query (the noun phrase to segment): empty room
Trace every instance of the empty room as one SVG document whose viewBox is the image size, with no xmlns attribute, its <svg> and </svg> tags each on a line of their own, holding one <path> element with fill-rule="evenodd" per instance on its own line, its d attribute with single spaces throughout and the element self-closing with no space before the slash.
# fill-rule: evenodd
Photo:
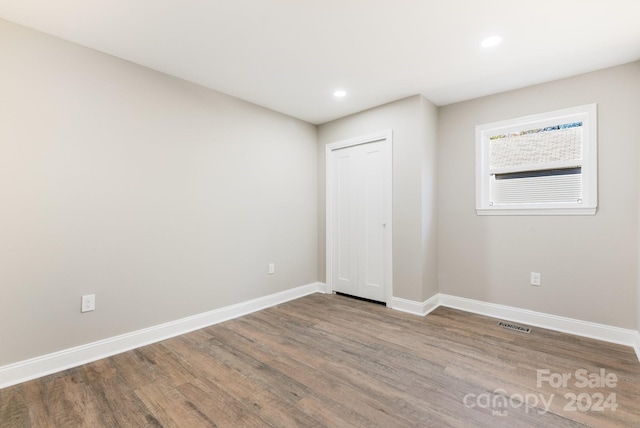
<svg viewBox="0 0 640 428">
<path fill-rule="evenodd" d="M 193 1 L 0 0 L 0 427 L 640 427 L 640 3 L 636 0 L 508 0 L 295 1 L 287 0 Z"/>
</svg>

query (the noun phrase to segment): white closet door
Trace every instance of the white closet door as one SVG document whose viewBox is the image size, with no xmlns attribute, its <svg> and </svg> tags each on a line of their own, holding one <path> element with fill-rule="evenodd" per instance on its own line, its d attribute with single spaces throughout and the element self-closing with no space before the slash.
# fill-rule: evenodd
<svg viewBox="0 0 640 428">
<path fill-rule="evenodd" d="M 382 142 L 378 141 L 347 147 L 333 151 L 332 198 L 332 238 L 332 284 L 335 291 L 379 301 L 386 301 L 385 286 L 385 241 L 384 230 L 386 226 L 385 211 L 385 194 L 383 184 L 385 169 Z"/>
</svg>

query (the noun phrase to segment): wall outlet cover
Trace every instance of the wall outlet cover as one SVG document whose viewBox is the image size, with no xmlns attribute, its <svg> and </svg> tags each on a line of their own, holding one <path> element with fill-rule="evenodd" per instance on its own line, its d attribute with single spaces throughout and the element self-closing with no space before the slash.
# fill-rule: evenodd
<svg viewBox="0 0 640 428">
<path fill-rule="evenodd" d="M 95 294 L 92 294 L 88 295 L 83 295 L 81 301 L 81 312 L 85 312 L 94 311 L 95 309 Z"/>
<path fill-rule="evenodd" d="M 540 286 L 541 284 L 541 274 L 536 272 L 531 272 L 530 283 L 532 285 L 536 286 Z"/>
</svg>

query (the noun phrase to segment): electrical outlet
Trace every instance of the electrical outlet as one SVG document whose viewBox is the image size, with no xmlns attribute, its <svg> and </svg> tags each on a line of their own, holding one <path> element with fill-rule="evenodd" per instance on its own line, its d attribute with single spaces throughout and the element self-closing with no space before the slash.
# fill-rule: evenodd
<svg viewBox="0 0 640 428">
<path fill-rule="evenodd" d="M 530 280 L 530 284 L 534 286 L 540 286 L 541 284 L 541 274 L 536 272 L 531 272 Z"/>
<path fill-rule="evenodd" d="M 95 294 L 90 294 L 92 295 L 83 295 L 81 301 L 81 312 L 85 312 L 94 311 L 95 309 Z"/>
<path fill-rule="evenodd" d="M 268 268 L 268 273 L 270 274 L 274 274 L 275 272 L 275 263 L 269 263 Z"/>
</svg>

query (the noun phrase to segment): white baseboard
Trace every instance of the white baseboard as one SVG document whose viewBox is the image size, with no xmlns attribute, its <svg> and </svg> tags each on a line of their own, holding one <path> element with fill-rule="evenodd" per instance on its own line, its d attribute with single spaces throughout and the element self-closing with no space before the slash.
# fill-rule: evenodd
<svg viewBox="0 0 640 428">
<path fill-rule="evenodd" d="M 241 316 L 314 293 L 319 292 L 323 288 L 321 283 L 314 283 L 222 308 L 106 339 L 0 367 L 0 389 L 94 361 L 183 334 Z"/>
<path fill-rule="evenodd" d="M 325 283 L 314 283 L 263 297 L 129 333 L 0 367 L 0 389 L 94 361 L 183 334 L 318 292 L 326 293 L 327 288 Z M 421 316 L 425 316 L 440 306 L 444 306 L 487 316 L 611 342 L 632 346 L 640 361 L 640 332 L 516 308 L 448 295 L 438 294 L 423 302 L 419 302 L 393 297 L 389 306 L 393 309 Z"/>
<path fill-rule="evenodd" d="M 439 294 L 439 305 L 492 317 L 553 330 L 629 346 L 634 346 L 637 331 L 569 318 L 502 305 L 489 303 L 449 295 Z"/>
<path fill-rule="evenodd" d="M 325 283 L 317 282 L 319 283 L 316 283 L 318 287 L 318 292 L 325 294 L 327 294 L 329 293 L 327 284 Z"/>
<path fill-rule="evenodd" d="M 584 321 L 502 305 L 490 303 L 464 298 L 443 294 L 438 294 L 423 302 L 419 302 L 393 297 L 390 307 L 394 309 L 413 314 L 423 316 L 440 306 L 453 308 L 486 316 L 562 332 L 633 347 L 640 362 L 640 332 L 638 331 Z"/>
<path fill-rule="evenodd" d="M 396 297 L 393 297 L 391 301 L 389 306 L 393 309 L 417 315 L 424 316 L 431 312 L 439 306 L 438 295 L 436 295 L 428 299 L 423 302 L 417 302 L 409 300 Z"/>
</svg>

